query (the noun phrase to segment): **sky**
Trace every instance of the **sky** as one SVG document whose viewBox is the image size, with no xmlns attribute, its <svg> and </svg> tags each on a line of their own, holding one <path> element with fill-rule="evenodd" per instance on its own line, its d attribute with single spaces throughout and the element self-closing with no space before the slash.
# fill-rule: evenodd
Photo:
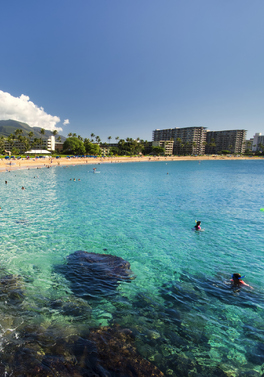
<svg viewBox="0 0 264 377">
<path fill-rule="evenodd" d="M 104 143 L 110 135 L 112 139 L 132 137 L 151 141 L 153 129 L 201 126 L 213 131 L 233 129 L 246 129 L 248 140 L 257 132 L 264 134 L 264 2 L 260 0 L 158 0 L 74 0 L 10 0 L 1 2 L 0 46 L 0 119 L 14 119 L 34 126 L 52 130 L 57 129 L 64 137 L 71 133 L 90 138 L 91 132 L 99 136 Z"/>
</svg>

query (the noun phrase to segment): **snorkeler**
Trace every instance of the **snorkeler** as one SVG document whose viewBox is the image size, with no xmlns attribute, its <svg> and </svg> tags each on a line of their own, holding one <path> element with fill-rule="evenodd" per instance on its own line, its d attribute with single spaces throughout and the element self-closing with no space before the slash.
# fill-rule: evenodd
<svg viewBox="0 0 264 377">
<path fill-rule="evenodd" d="M 252 289 L 254 288 L 252 287 L 248 284 L 247 284 L 242 280 L 245 276 L 246 275 L 242 276 L 240 275 L 242 274 L 236 273 L 231 275 L 233 276 L 232 277 L 231 282 L 234 287 L 239 287 L 243 285 L 248 287 Z"/>
<path fill-rule="evenodd" d="M 200 225 L 201 223 L 201 221 L 196 221 L 196 224 L 194 228 L 195 230 L 200 231 L 202 230 Z"/>
</svg>

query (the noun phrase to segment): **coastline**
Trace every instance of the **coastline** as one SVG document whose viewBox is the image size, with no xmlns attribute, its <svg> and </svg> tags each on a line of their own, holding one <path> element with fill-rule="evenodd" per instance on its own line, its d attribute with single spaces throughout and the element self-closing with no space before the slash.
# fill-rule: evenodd
<svg viewBox="0 0 264 377">
<path fill-rule="evenodd" d="M 36 159 L 35 158 L 15 160 L 10 160 L 0 159 L 0 172 L 19 170 L 46 168 L 50 167 L 59 166 L 87 165 L 85 164 L 95 165 L 107 163 L 151 162 L 163 161 L 167 162 L 172 161 L 190 161 L 223 160 L 263 160 L 263 157 L 247 157 L 243 156 L 237 157 L 233 156 L 229 157 L 225 156 L 207 156 L 169 156 L 151 157 L 147 156 L 135 157 L 108 157 L 86 158 L 60 158 L 58 159 L 54 158 L 50 158 Z"/>
</svg>

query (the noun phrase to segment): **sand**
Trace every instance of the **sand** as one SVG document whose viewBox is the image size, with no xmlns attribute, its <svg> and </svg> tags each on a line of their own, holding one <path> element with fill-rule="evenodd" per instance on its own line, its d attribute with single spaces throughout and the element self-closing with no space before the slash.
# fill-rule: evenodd
<svg viewBox="0 0 264 377">
<path fill-rule="evenodd" d="M 33 158 L 27 159 L 19 159 L 21 160 L 13 159 L 9 160 L 3 159 L 0 160 L 0 171 L 7 171 L 27 169 L 46 168 L 54 166 L 64 166 L 81 165 L 90 164 L 94 165 L 106 163 L 121 163 L 136 162 L 173 161 L 193 161 L 216 160 L 253 160 L 251 159 L 263 160 L 263 157 L 247 157 L 243 156 L 237 157 L 233 156 L 229 157 L 225 156 L 209 156 L 205 155 L 196 157 L 192 156 L 185 156 L 177 157 L 179 156 L 167 157 L 151 157 L 147 156 L 137 157 L 110 157 L 102 158 L 104 157 L 90 158 L 58 158 L 60 159 L 53 158 L 49 158 L 37 159 Z"/>
</svg>

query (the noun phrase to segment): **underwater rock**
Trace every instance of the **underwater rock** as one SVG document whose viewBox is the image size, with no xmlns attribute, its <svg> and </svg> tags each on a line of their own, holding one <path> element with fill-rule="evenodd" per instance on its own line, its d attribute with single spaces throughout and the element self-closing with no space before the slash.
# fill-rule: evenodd
<svg viewBox="0 0 264 377">
<path fill-rule="evenodd" d="M 114 292 L 120 282 L 124 281 L 128 282 L 135 278 L 130 269 L 130 263 L 119 257 L 111 255 L 103 254 L 89 253 L 85 251 L 77 251 L 68 256 L 66 265 L 56 267 L 57 271 L 64 275 L 70 282 L 72 291 L 78 296 L 84 298 L 93 298 L 95 299 L 99 297 L 106 296 Z"/>
<path fill-rule="evenodd" d="M 174 370 L 173 371 L 177 377 L 184 377 L 188 376 L 197 377 L 230 377 L 230 374 L 223 371 L 219 366 L 215 366 L 201 365 L 194 360 L 189 358 L 182 353 L 180 354 L 174 354 L 167 360 L 170 370 Z M 237 375 L 231 374 L 235 377 Z"/>
<path fill-rule="evenodd" d="M 70 300 L 69 298 L 62 300 L 63 299 L 52 300 L 50 303 L 50 308 L 56 310 L 58 310 L 62 315 L 66 316 L 77 317 L 76 320 L 78 320 L 80 316 L 81 317 L 86 318 L 90 318 L 92 309 L 90 305 L 85 301 L 79 298 L 77 298 L 73 296 Z"/>
<path fill-rule="evenodd" d="M 22 328 L 19 335 L 19 339 L 15 339 L 6 343 L 1 352 L 1 360 L 4 371 L 3 375 L 7 377 L 20 377 L 24 376 L 29 377 L 37 376 L 44 377 L 58 376 L 63 377 L 80 376 L 95 377 L 163 377 L 164 375 L 156 366 L 141 357 L 136 350 L 134 343 L 134 337 L 132 331 L 128 329 L 112 328 L 107 327 L 98 329 L 94 329 L 87 335 L 79 336 L 75 335 L 68 337 L 58 332 L 58 329 L 52 328 L 45 329 L 37 326 L 26 326 Z"/>
<path fill-rule="evenodd" d="M 121 329 L 117 327 L 112 328 L 108 327 L 101 328 L 92 330 L 88 338 L 95 343 L 97 349 L 100 365 L 107 371 L 113 372 L 108 376 L 145 377 L 161 377 L 165 375 L 154 365 L 140 356 L 135 347 L 133 333 L 128 329 Z"/>
<path fill-rule="evenodd" d="M 20 303 L 24 300 L 24 295 L 22 283 L 22 279 L 20 276 L 12 275 L 7 275 L 0 278 L 0 301 L 4 301 L 8 304 L 14 305 L 18 305 Z"/>
</svg>

